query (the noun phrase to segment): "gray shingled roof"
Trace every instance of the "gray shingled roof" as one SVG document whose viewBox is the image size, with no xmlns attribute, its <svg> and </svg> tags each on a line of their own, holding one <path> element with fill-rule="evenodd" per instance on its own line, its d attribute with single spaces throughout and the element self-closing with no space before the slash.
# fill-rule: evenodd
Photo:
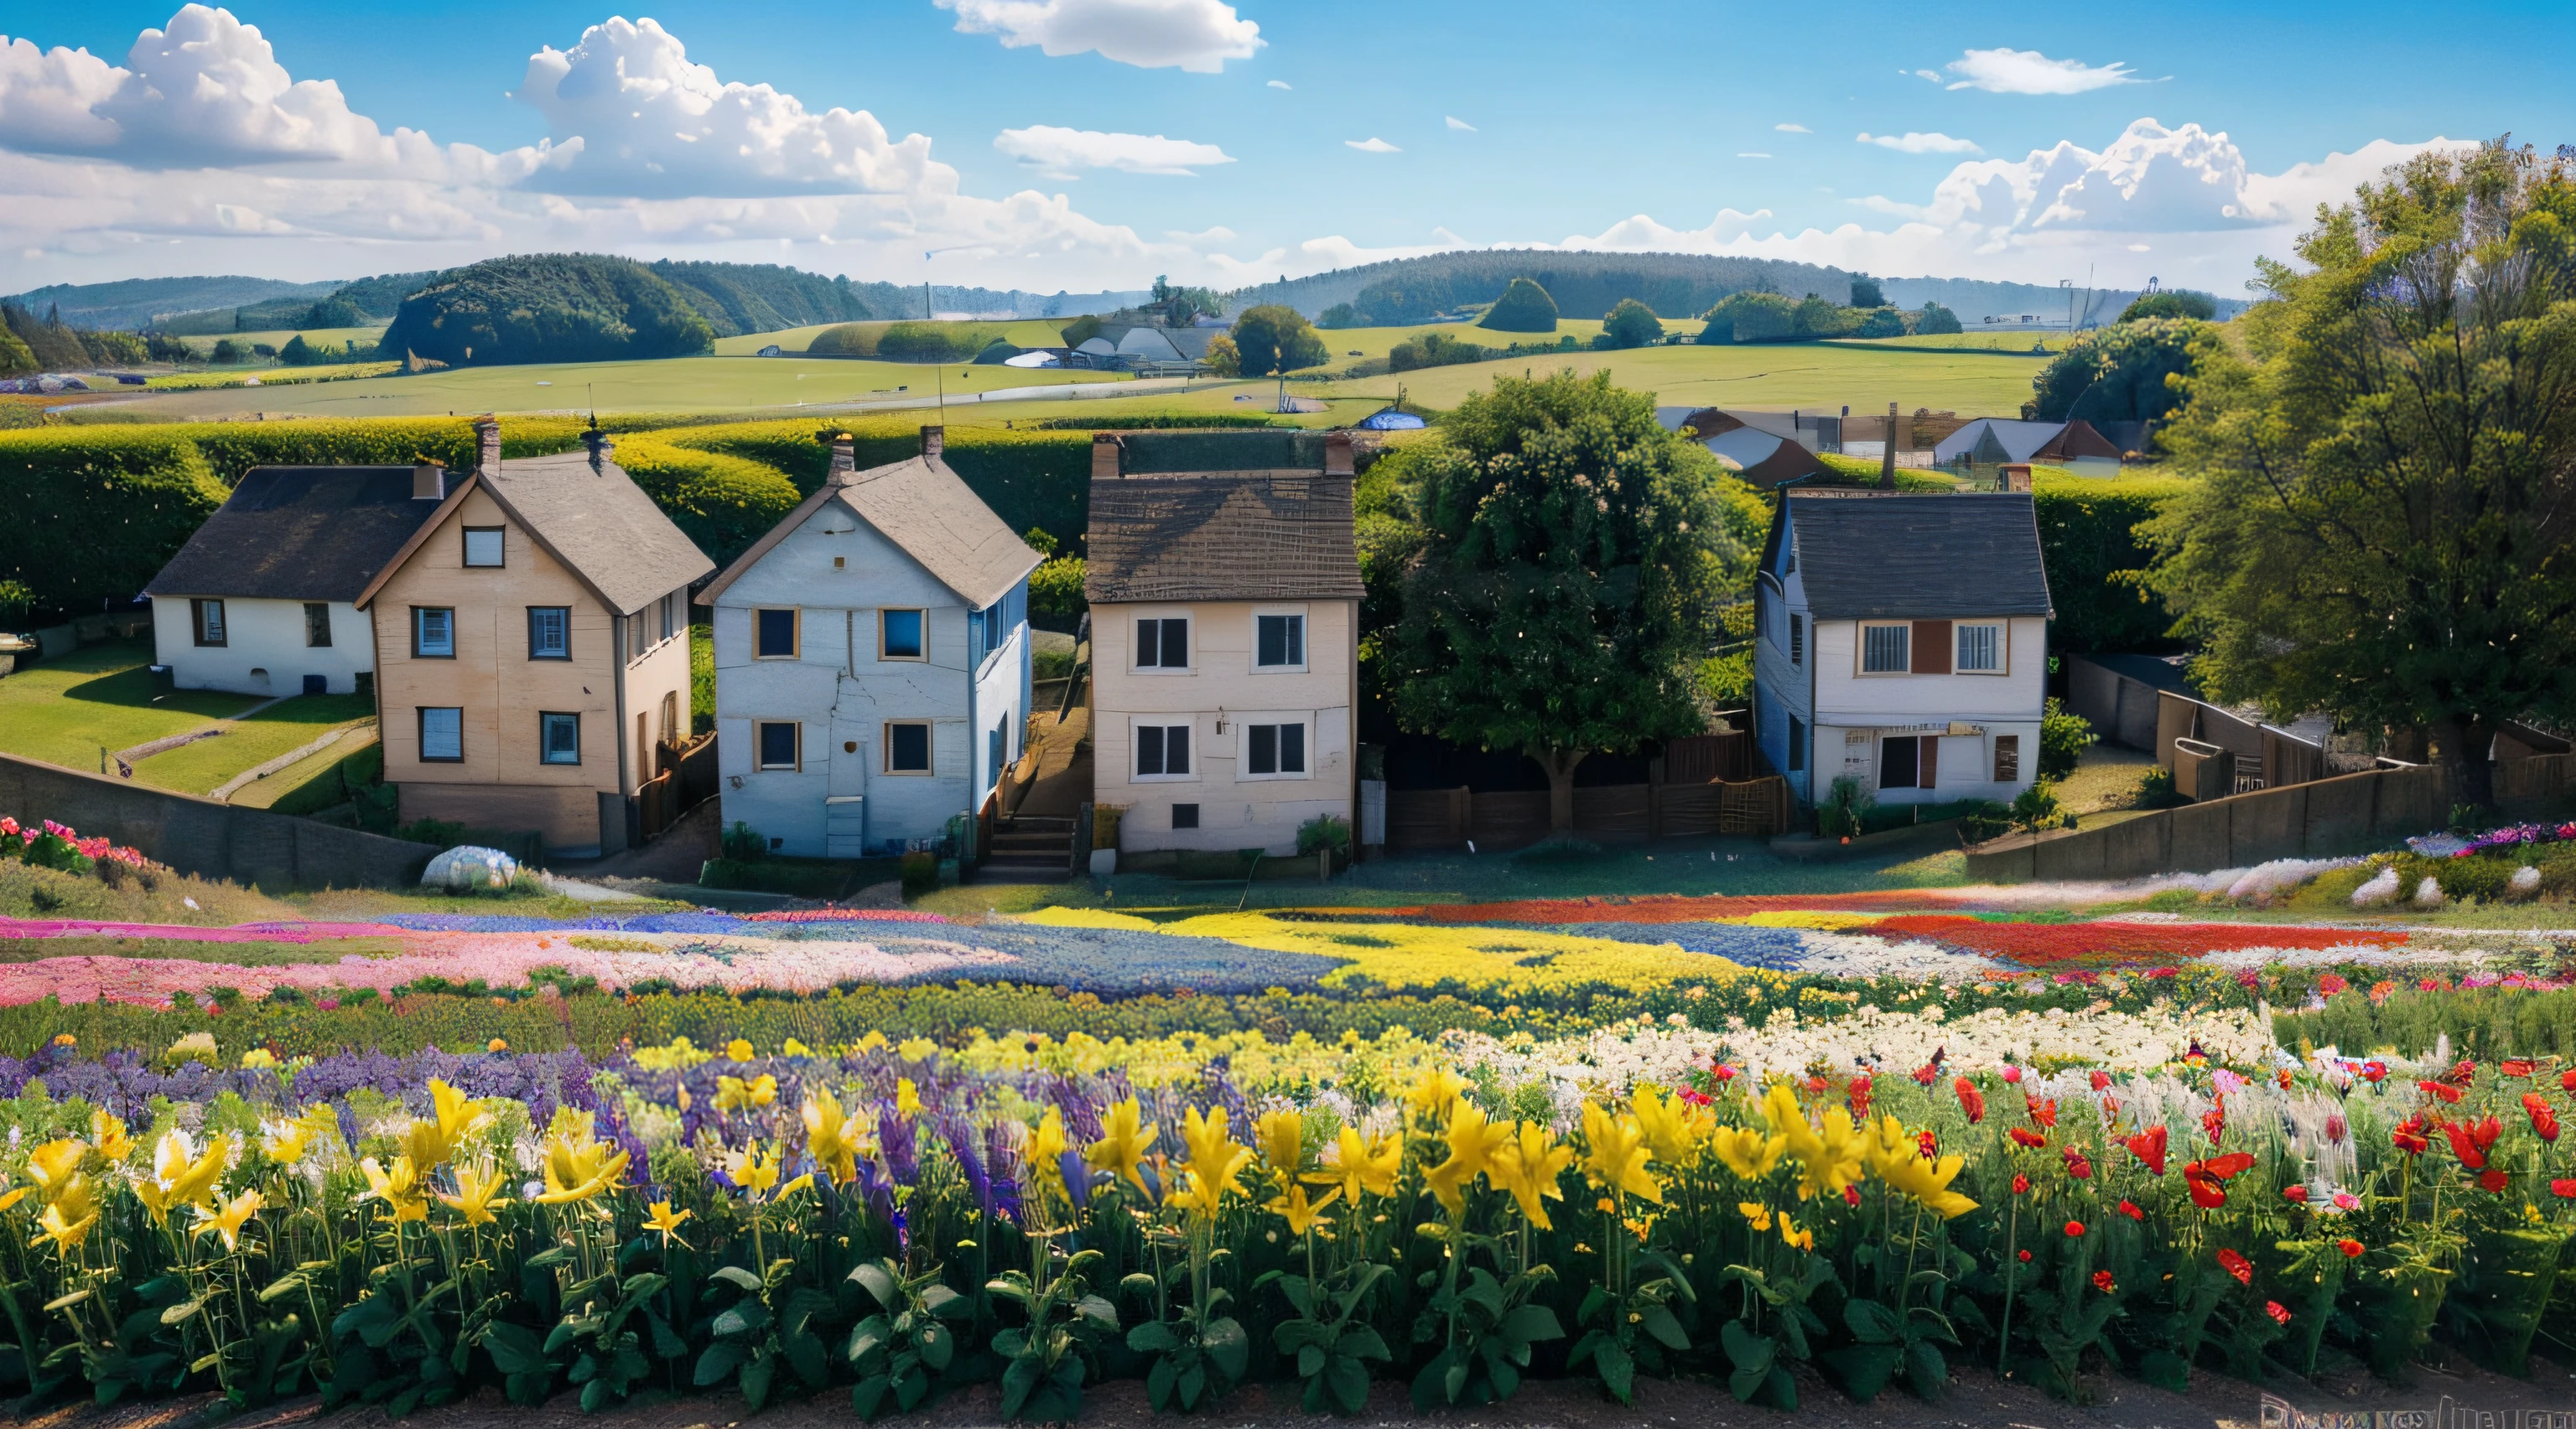
<svg viewBox="0 0 2576 1429">
<path fill-rule="evenodd" d="M 413 468 L 408 465 L 254 467 L 244 474 L 222 507 L 205 521 L 145 589 L 151 595 L 346 602 L 354 600 L 441 504 L 412 498 Z"/>
<path fill-rule="evenodd" d="M 1086 595 L 1094 603 L 1211 600 L 1358 599 L 1364 594 L 1355 550 L 1352 477 L 1273 472 L 1222 472 L 1199 475 L 1103 477 L 1092 480 L 1089 498 Z"/>
<path fill-rule="evenodd" d="M 781 520 L 697 597 L 709 603 L 828 501 L 839 500 L 969 604 L 979 608 L 995 604 L 1044 559 L 1008 527 L 942 459 L 919 456 L 860 472 L 836 470 L 824 485 Z"/>
<path fill-rule="evenodd" d="M 2053 615 L 2030 494 L 1814 495 L 1791 492 L 1785 518 L 1794 535 L 1798 570 L 1812 615 L 1830 619 L 1891 619 Z"/>
<path fill-rule="evenodd" d="M 586 449 L 506 461 L 496 476 L 486 473 L 481 479 L 531 530 L 533 534 L 620 614 L 630 614 L 714 569 L 712 562 L 611 458 L 595 465 Z"/>
</svg>

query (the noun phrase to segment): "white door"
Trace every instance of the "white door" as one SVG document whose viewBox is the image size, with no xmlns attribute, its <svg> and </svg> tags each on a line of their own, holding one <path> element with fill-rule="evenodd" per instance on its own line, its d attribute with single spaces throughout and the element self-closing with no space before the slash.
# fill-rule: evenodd
<svg viewBox="0 0 2576 1429">
<path fill-rule="evenodd" d="M 831 723 L 827 793 L 825 813 L 826 857 L 838 859 L 864 857 L 868 851 L 865 806 L 869 761 L 876 756 L 872 729 L 864 722 L 836 713 Z"/>
</svg>

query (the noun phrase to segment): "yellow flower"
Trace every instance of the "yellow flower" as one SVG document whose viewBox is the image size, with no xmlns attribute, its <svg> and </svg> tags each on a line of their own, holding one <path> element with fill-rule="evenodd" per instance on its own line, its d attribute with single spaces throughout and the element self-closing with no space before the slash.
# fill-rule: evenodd
<svg viewBox="0 0 2576 1429">
<path fill-rule="evenodd" d="M 1940 1158 L 1938 1163 L 1923 1159 L 1916 1144 L 1909 1139 L 1906 1144 L 1906 1155 L 1901 1158 L 1890 1157 L 1879 1164 L 1880 1175 L 1892 1186 L 1946 1219 L 1953 1219 L 1977 1207 L 1977 1202 L 1948 1188 L 1962 1170 L 1963 1158 L 1955 1154 Z"/>
<path fill-rule="evenodd" d="M 274 1069 L 279 1063 L 274 1054 L 265 1048 L 252 1048 L 243 1053 L 240 1062 L 241 1068 L 246 1070 L 259 1069 Z"/>
<path fill-rule="evenodd" d="M 1304 1155 L 1304 1120 L 1302 1114 L 1293 1110 L 1276 1110 L 1262 1114 L 1256 1121 L 1256 1138 L 1266 1165 L 1285 1182 L 1295 1178 Z"/>
<path fill-rule="evenodd" d="M 59 1253 L 68 1253 L 81 1245 L 99 1217 L 99 1210 L 88 1179 L 74 1172 L 57 1183 L 38 1222 L 41 1233 L 29 1242 L 33 1245 L 51 1239 Z"/>
<path fill-rule="evenodd" d="M 1159 1127 L 1142 1123 L 1139 1102 L 1132 1096 L 1108 1108 L 1102 1136 L 1084 1151 L 1084 1161 L 1092 1170 L 1111 1171 L 1134 1185 L 1140 1193 L 1150 1194 L 1140 1169 L 1149 1149 L 1157 1137 Z"/>
<path fill-rule="evenodd" d="M 726 1161 L 727 1174 L 737 1187 L 745 1191 L 755 1203 L 774 1202 L 812 1183 L 811 1174 L 801 1175 L 781 1186 L 779 1182 L 782 1160 L 779 1148 L 773 1143 L 764 1157 L 761 1146 L 755 1142 L 744 1150 L 730 1154 Z"/>
<path fill-rule="evenodd" d="M 1252 1151 L 1232 1138 L 1227 1110 L 1219 1106 L 1204 1115 L 1194 1107 L 1187 1112 L 1181 1136 L 1188 1153 L 1188 1188 L 1174 1191 L 1170 1202 L 1197 1211 L 1202 1217 L 1216 1216 L 1226 1195 L 1241 1190 L 1237 1178 L 1254 1157 Z"/>
<path fill-rule="evenodd" d="M 125 1122 L 101 1109 L 93 1111 L 91 1126 L 91 1141 L 101 1157 L 111 1164 L 123 1162 L 132 1153 L 133 1145 Z"/>
<path fill-rule="evenodd" d="M 754 1051 L 751 1043 L 747 1039 L 736 1038 L 728 1042 L 725 1051 L 727 1058 L 736 1063 L 748 1063 L 754 1059 Z"/>
<path fill-rule="evenodd" d="M 1327 1191 L 1320 1199 L 1309 1202 L 1304 1185 L 1291 1181 L 1281 1195 L 1266 1203 L 1266 1208 L 1285 1217 L 1292 1235 L 1301 1238 L 1317 1226 L 1330 1226 L 1331 1220 L 1320 1214 L 1339 1199 L 1341 1193 L 1338 1189 Z"/>
<path fill-rule="evenodd" d="M 1920 1159 L 1920 1144 L 1896 1116 L 1886 1115 L 1877 1124 L 1863 1122 L 1861 1127 L 1863 1159 L 1869 1168 L 1885 1177 L 1890 1166 L 1901 1162 Z"/>
<path fill-rule="evenodd" d="M 583 1203 L 619 1186 L 630 1155 L 620 1150 L 612 1155 L 607 1145 L 596 1140 L 592 1113 L 569 1107 L 558 1107 L 543 1150 L 543 1171 L 548 1190 L 534 1199 L 541 1204 Z"/>
<path fill-rule="evenodd" d="M 185 1132 L 174 1130 L 165 1134 L 155 1147 L 153 1168 L 147 1173 L 138 1173 L 132 1178 L 134 1189 L 158 1224 L 166 1224 L 169 1211 L 183 1205 L 209 1205 L 232 1148 L 229 1138 L 220 1134 L 210 1138 L 207 1150 L 201 1155 Z"/>
<path fill-rule="evenodd" d="M 793 1058 L 809 1058 L 813 1055 L 810 1049 L 798 1039 L 789 1037 L 783 1045 L 781 1055 Z"/>
<path fill-rule="evenodd" d="M 1401 1166 L 1402 1138 L 1389 1133 L 1370 1146 L 1354 1128 L 1343 1127 L 1333 1152 L 1333 1163 L 1318 1173 L 1310 1173 L 1305 1179 L 1314 1185 L 1338 1185 L 1344 1201 L 1356 1210 L 1362 1191 L 1381 1196 L 1392 1195 Z"/>
<path fill-rule="evenodd" d="M 835 1186 L 855 1180 L 857 1159 L 868 1150 L 864 1129 L 849 1119 L 829 1089 L 819 1087 L 809 1095 L 802 1107 L 802 1117 L 807 1133 L 808 1150 Z"/>
<path fill-rule="evenodd" d="M 1839 1105 L 1826 1110 L 1821 1131 L 1808 1123 L 1792 1092 L 1785 1083 L 1773 1083 L 1763 1106 L 1776 1134 L 1785 1139 L 1788 1155 L 1799 1163 L 1802 1175 L 1799 1191 L 1801 1201 L 1820 1195 L 1837 1195 L 1861 1178 L 1865 1137 L 1855 1129 L 1847 1110 Z"/>
<path fill-rule="evenodd" d="M 1752 1230 L 1758 1232 L 1771 1230 L 1773 1221 L 1772 1213 L 1768 1207 L 1755 1202 L 1738 1202 L 1737 1209 Z"/>
<path fill-rule="evenodd" d="M 883 1049 L 890 1044 L 881 1030 L 872 1029 L 855 1044 L 855 1051 L 863 1054 L 869 1052 Z"/>
<path fill-rule="evenodd" d="M 692 1218 L 694 1213 L 685 1209 L 675 1211 L 668 1201 L 656 1201 L 651 1204 L 650 1214 L 643 1223 L 645 1229 L 657 1231 L 663 1236 L 666 1248 L 675 1237 L 680 1226 L 687 1220 Z M 687 1245 L 684 1239 L 680 1244 Z"/>
<path fill-rule="evenodd" d="M 50 1201 L 59 1188 L 76 1175 L 91 1150 L 87 1143 L 71 1138 L 59 1138 L 36 1148 L 30 1155 L 28 1166 L 29 1174 Z"/>
<path fill-rule="evenodd" d="M 1059 1109 L 1049 1105 L 1024 1149 L 1024 1157 L 1042 1191 L 1052 1191 L 1060 1195 L 1067 1194 L 1063 1174 L 1062 1156 L 1070 1147 Z"/>
<path fill-rule="evenodd" d="M 918 1063 L 928 1061 L 937 1051 L 937 1044 L 929 1039 L 913 1036 L 896 1045 L 897 1055 L 904 1061 Z"/>
<path fill-rule="evenodd" d="M 211 1230 L 222 1235 L 227 1252 L 237 1250 L 239 1236 L 248 1220 L 260 1209 L 263 1199 L 260 1192 L 251 1189 L 223 1204 L 220 1210 L 211 1210 L 202 1206 L 198 1208 L 199 1224 L 195 1232 L 201 1236 Z"/>
<path fill-rule="evenodd" d="M 1559 1174 L 1574 1162 L 1573 1148 L 1557 1143 L 1551 1130 L 1538 1122 L 1519 1122 L 1516 1135 L 1505 1140 L 1495 1154 L 1489 1174 L 1496 1185 L 1512 1195 L 1526 1219 L 1538 1230 L 1553 1229 L 1543 1204 L 1544 1199 L 1563 1200 Z"/>
<path fill-rule="evenodd" d="M 1616 1117 L 1598 1104 L 1587 1102 L 1584 1108 L 1584 1136 L 1589 1150 L 1581 1162 L 1588 1182 L 1597 1188 L 1636 1195 L 1654 1204 L 1662 1205 L 1661 1188 L 1648 1171 L 1643 1132 L 1633 1117 Z"/>
<path fill-rule="evenodd" d="M 1738 1178 L 1749 1181 L 1763 1179 L 1777 1166 L 1787 1148 L 1786 1138 L 1775 1135 L 1767 1138 L 1756 1128 L 1722 1127 L 1713 1132 L 1710 1144 L 1721 1162 Z"/>
<path fill-rule="evenodd" d="M 487 1044 L 487 1051 L 496 1054 L 508 1051 L 508 1045 L 505 1039 L 496 1036 L 490 1039 Z"/>
<path fill-rule="evenodd" d="M 301 1121 L 265 1121 L 262 1125 L 261 1149 L 271 1161 L 290 1168 L 301 1162 L 310 1148 L 310 1138 Z"/>
<path fill-rule="evenodd" d="M 924 1105 L 919 1095 L 917 1086 L 911 1078 L 899 1078 L 897 1085 L 896 1111 L 898 1115 L 907 1119 L 919 1118 L 924 1110 Z"/>
<path fill-rule="evenodd" d="M 433 1100 L 433 1116 L 413 1119 L 404 1133 L 405 1152 L 422 1175 L 450 1161 L 463 1140 L 487 1121 L 490 1114 L 476 1101 L 442 1080 L 432 1078 L 427 1085 Z"/>
<path fill-rule="evenodd" d="M 716 1107 L 719 1112 L 739 1110 L 748 1111 L 769 1106 L 776 1100 L 777 1084 L 774 1075 L 764 1074 L 748 1080 L 731 1076 L 719 1076 Z"/>
<path fill-rule="evenodd" d="M 384 1202 L 397 1224 L 427 1220 L 427 1204 L 421 1190 L 415 1165 L 408 1156 L 397 1156 L 389 1168 L 380 1165 L 376 1158 L 368 1157 L 360 1162 L 360 1169 L 372 1188 L 363 1199 L 377 1199 Z"/>
<path fill-rule="evenodd" d="M 1408 1093 L 1406 1099 L 1408 1108 L 1415 1113 L 1443 1119 L 1465 1090 L 1465 1081 L 1446 1066 L 1435 1066 L 1428 1070 Z"/>
<path fill-rule="evenodd" d="M 0 1194 L 0 1212 L 4 1212 L 18 1203 L 28 1195 L 31 1188 L 22 1186 L 10 1188 Z"/>
<path fill-rule="evenodd" d="M 503 1171 L 486 1162 L 476 1167 L 457 1166 L 456 1171 L 459 1193 L 455 1195 L 442 1194 L 438 1198 L 461 1215 L 470 1227 L 493 1222 L 497 1218 L 491 1207 L 495 1201 L 508 1199 L 500 1194 L 504 1183 Z"/>
<path fill-rule="evenodd" d="M 1490 1168 L 1496 1148 L 1511 1134 L 1510 1126 L 1491 1123 L 1482 1110 L 1469 1101 L 1454 1101 L 1443 1136 L 1449 1155 L 1426 1174 L 1427 1184 L 1441 1204 L 1454 1216 L 1463 1211 L 1465 1192 L 1478 1176 Z"/>
<path fill-rule="evenodd" d="M 1785 1213 L 1778 1217 L 1779 1234 L 1785 1245 L 1805 1251 L 1813 1251 L 1815 1237 L 1812 1230 L 1796 1228 Z"/>
<path fill-rule="evenodd" d="M 1633 1113 L 1655 1160 L 1675 1169 L 1685 1169 L 1695 1160 L 1712 1127 L 1712 1118 L 1675 1096 L 1667 1096 L 1653 1085 L 1639 1084 L 1632 1100 Z"/>
</svg>

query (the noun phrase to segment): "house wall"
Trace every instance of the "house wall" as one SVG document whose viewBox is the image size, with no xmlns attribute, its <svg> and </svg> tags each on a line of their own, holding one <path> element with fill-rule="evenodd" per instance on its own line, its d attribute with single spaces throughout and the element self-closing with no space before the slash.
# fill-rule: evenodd
<svg viewBox="0 0 2576 1429">
<path fill-rule="evenodd" d="M 984 732 L 999 726 L 1007 731 L 1005 758 L 1017 757 L 1024 732 L 1030 677 L 1024 581 L 1003 604 L 1013 621 L 1008 640 L 969 669 L 970 608 L 906 553 L 838 501 L 826 503 L 718 596 L 713 615 L 723 819 L 746 822 L 794 857 L 858 857 L 941 836 L 950 817 L 973 809 L 998 775 L 986 756 Z M 891 774 L 885 768 L 884 725 L 901 719 L 932 722 L 931 774 Z M 800 610 L 800 643 L 794 659 L 754 659 L 754 610 L 782 606 Z M 925 610 L 925 659 L 882 659 L 879 613 L 888 607 Z M 795 770 L 759 770 L 754 725 L 773 719 L 799 723 L 803 758 Z"/>
<path fill-rule="evenodd" d="M 1797 660 L 1791 660 L 1790 615 L 1807 618 L 1804 591 L 1792 561 L 1778 556 L 1756 583 L 1757 622 L 1755 634 L 1756 724 L 1758 742 L 1772 769 L 1785 777 L 1795 801 L 1813 801 L 1813 728 L 1815 721 L 1812 682 L 1813 634 L 1808 632 Z"/>
<path fill-rule="evenodd" d="M 1258 846 L 1277 854 L 1294 853 L 1299 825 L 1324 814 L 1352 819 L 1352 711 L 1356 609 L 1352 601 L 1224 602 L 1093 606 L 1095 800 L 1128 808 L 1120 827 L 1120 846 L 1129 851 L 1184 849 L 1228 851 Z M 1309 726 L 1308 772 L 1301 779 L 1243 773 L 1249 726 L 1294 719 Z M 1183 777 L 1138 778 L 1132 731 L 1137 723 L 1189 724 L 1192 728 L 1193 772 Z M 1295 673 L 1254 670 L 1254 615 L 1294 611 L 1305 613 L 1307 669 Z M 1183 671 L 1134 669 L 1135 620 L 1172 616 L 1191 619 L 1192 666 Z M 1198 804 L 1200 827 L 1174 829 L 1173 805 Z"/>
<path fill-rule="evenodd" d="M 1860 621 L 1828 620 L 1810 625 L 1809 656 L 1815 663 L 1815 725 L 1809 762 L 1814 789 L 1821 792 L 1838 774 L 1853 774 L 1882 803 L 1941 803 L 1966 798 L 2009 800 L 2036 780 L 2038 737 L 2045 704 L 2046 620 L 2036 617 L 2007 617 L 2007 671 L 2000 675 L 1860 675 Z M 1879 739 L 1888 734 L 1934 732 L 1920 727 L 1956 723 L 1979 725 L 1981 734 L 1941 736 L 1934 789 L 1879 789 Z M 1994 739 L 2007 735 L 2019 737 L 2019 778 L 2008 782 L 1993 779 Z M 1977 621 L 1975 613 L 1960 613 L 1953 620 Z"/>
<path fill-rule="evenodd" d="M 377 687 L 386 781 L 399 786 L 401 819 L 437 818 L 490 828 L 539 830 L 550 850 L 588 850 L 603 845 L 600 794 L 625 795 L 651 771 L 637 772 L 635 714 L 644 713 L 658 737 L 663 695 L 676 692 L 683 730 L 688 710 L 688 660 L 684 621 L 676 638 L 662 642 L 654 620 L 635 660 L 620 658 L 618 622 L 571 571 L 551 557 L 479 488 L 449 514 L 380 589 L 369 607 L 379 656 Z M 419 709 L 433 706 L 462 708 L 463 760 L 427 763 L 420 758 Z M 533 606 L 569 607 L 569 660 L 530 660 L 527 610 Z M 438 605 L 455 609 L 456 657 L 414 657 L 411 611 Z M 574 766 L 541 763 L 539 721 L 541 712 L 570 712 L 581 716 L 581 762 Z M 504 527 L 504 567 L 464 567 L 462 527 Z M 622 844 L 625 830 L 612 825 L 606 839 Z"/>
<path fill-rule="evenodd" d="M 157 663 L 171 667 L 176 688 L 229 691 L 262 696 L 300 694 L 305 674 L 322 674 L 331 693 L 353 693 L 357 674 L 373 671 L 375 662 L 370 619 L 348 602 L 330 602 L 332 645 L 308 647 L 303 601 L 223 597 L 227 631 L 226 646 L 197 646 L 191 599 L 158 595 L 152 600 Z"/>
</svg>

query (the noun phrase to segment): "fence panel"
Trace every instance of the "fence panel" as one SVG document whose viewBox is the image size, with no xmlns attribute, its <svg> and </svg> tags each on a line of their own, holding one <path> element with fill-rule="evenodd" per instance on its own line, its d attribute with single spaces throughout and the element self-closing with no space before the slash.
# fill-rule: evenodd
<svg viewBox="0 0 2576 1429">
<path fill-rule="evenodd" d="M 1650 817 L 1652 801 L 1648 784 L 1577 788 L 1573 792 L 1573 820 L 1576 834 L 1619 839 L 1645 839 L 1653 833 Z"/>
<path fill-rule="evenodd" d="M 1386 839 L 1390 850 L 1426 850 L 1462 847 L 1466 834 L 1463 823 L 1455 817 L 1453 807 L 1466 790 L 1389 790 L 1386 795 Z"/>
<path fill-rule="evenodd" d="M 1468 837 L 1481 848 L 1504 849 L 1525 847 L 1543 840 L 1549 832 L 1549 793 L 1545 791 L 1514 791 L 1473 794 Z"/>
<path fill-rule="evenodd" d="M 1666 745 L 1664 757 L 1666 783 L 1674 785 L 1697 785 L 1716 781 L 1741 782 L 1755 778 L 1753 738 L 1748 731 L 1677 738 Z"/>
</svg>

